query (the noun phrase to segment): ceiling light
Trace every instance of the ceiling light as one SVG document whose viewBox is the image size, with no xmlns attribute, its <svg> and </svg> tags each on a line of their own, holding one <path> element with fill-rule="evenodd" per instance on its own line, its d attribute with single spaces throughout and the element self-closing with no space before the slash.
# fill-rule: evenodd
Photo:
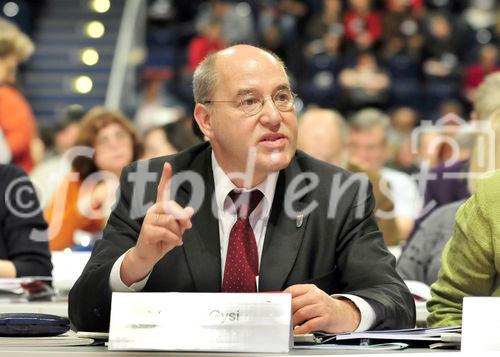
<svg viewBox="0 0 500 357">
<path fill-rule="evenodd" d="M 96 12 L 99 13 L 104 13 L 108 11 L 110 9 L 111 5 L 109 0 L 94 0 L 90 1 L 90 8 Z"/>
<path fill-rule="evenodd" d="M 85 94 L 89 93 L 92 89 L 93 85 L 91 78 L 85 75 L 81 75 L 81 76 L 76 77 L 73 83 L 73 86 L 75 91 L 80 93 Z"/>
<path fill-rule="evenodd" d="M 81 53 L 81 59 L 84 64 L 88 66 L 92 66 L 98 63 L 99 59 L 99 53 L 93 48 L 85 48 Z"/>
<path fill-rule="evenodd" d="M 91 21 L 86 24 L 85 28 L 85 32 L 89 37 L 94 38 L 99 38 L 103 36 L 105 32 L 105 28 L 101 21 Z"/>
</svg>

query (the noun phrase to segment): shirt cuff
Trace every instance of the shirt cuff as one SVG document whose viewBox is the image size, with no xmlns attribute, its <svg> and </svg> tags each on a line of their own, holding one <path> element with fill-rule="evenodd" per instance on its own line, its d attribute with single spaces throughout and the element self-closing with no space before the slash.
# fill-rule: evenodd
<svg viewBox="0 0 500 357">
<path fill-rule="evenodd" d="M 130 286 L 125 285 L 121 279 L 120 274 L 120 269 L 124 258 L 128 251 L 127 251 L 118 258 L 115 262 L 112 268 L 110 275 L 109 281 L 110 287 L 112 292 L 137 292 L 142 290 L 146 284 L 148 280 L 151 273 L 148 274 L 145 278 L 140 281 L 134 283 Z"/>
<path fill-rule="evenodd" d="M 373 308 L 367 301 L 360 297 L 355 295 L 347 294 L 335 294 L 331 297 L 338 298 L 340 297 L 348 299 L 354 303 L 359 310 L 361 317 L 360 322 L 357 328 L 354 332 L 360 332 L 367 331 L 372 328 L 376 321 L 376 314 Z"/>
</svg>

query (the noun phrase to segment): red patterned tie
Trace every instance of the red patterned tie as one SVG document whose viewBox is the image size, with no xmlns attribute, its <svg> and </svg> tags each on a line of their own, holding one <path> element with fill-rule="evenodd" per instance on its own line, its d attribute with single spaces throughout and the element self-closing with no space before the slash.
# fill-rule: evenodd
<svg viewBox="0 0 500 357">
<path fill-rule="evenodd" d="M 222 290 L 225 292 L 256 292 L 256 276 L 258 276 L 258 252 L 254 234 L 248 218 L 252 212 L 257 206 L 264 195 L 258 190 L 253 190 L 251 194 L 232 191 L 229 195 L 235 204 L 237 211 L 237 219 L 232 228 L 229 236 L 229 240 L 225 266 Z"/>
</svg>

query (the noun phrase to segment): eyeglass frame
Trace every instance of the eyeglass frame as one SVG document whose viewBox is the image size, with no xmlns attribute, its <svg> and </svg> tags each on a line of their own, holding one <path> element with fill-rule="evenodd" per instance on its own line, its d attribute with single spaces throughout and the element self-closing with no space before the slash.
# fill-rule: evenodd
<svg viewBox="0 0 500 357">
<path fill-rule="evenodd" d="M 282 88 L 278 90 L 272 95 L 264 96 L 260 97 L 260 109 L 254 113 L 249 113 L 242 109 L 244 97 L 239 100 L 208 100 L 200 102 L 200 104 L 224 103 L 232 103 L 237 105 L 237 107 L 241 109 L 247 116 L 251 116 L 259 114 L 263 110 L 266 99 L 271 99 L 275 107 L 281 112 L 286 112 L 291 111 L 295 104 L 295 101 L 298 95 L 289 88 Z M 290 92 L 292 100 L 290 108 L 283 110 L 278 107 L 275 102 L 274 99 L 276 95 L 284 91 Z"/>
</svg>

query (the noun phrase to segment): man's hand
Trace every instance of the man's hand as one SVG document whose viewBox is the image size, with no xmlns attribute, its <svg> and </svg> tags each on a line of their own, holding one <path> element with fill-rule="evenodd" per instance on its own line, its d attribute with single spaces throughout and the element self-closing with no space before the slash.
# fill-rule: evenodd
<svg viewBox="0 0 500 357">
<path fill-rule="evenodd" d="M 191 207 L 183 208 L 173 200 L 170 200 L 170 182 L 172 175 L 172 168 L 169 163 L 165 163 L 163 169 L 161 178 L 158 187 L 156 202 L 147 212 L 135 247 L 128 251 L 122 263 L 120 271 L 120 276 L 125 285 L 129 286 L 136 282 L 145 278 L 150 272 L 158 261 L 170 251 L 174 248 L 183 244 L 182 237 L 186 229 L 192 228 L 191 218 L 194 212 Z"/>
<path fill-rule="evenodd" d="M 292 294 L 292 320 L 294 328 L 294 334 L 303 334 L 315 331 L 322 331 L 328 333 L 352 332 L 357 328 L 361 320 L 361 316 L 360 312 L 354 303 L 349 300 L 345 300 L 334 298 L 327 294 L 316 286 L 311 284 L 299 284 L 288 287 L 285 291 Z"/>
</svg>

